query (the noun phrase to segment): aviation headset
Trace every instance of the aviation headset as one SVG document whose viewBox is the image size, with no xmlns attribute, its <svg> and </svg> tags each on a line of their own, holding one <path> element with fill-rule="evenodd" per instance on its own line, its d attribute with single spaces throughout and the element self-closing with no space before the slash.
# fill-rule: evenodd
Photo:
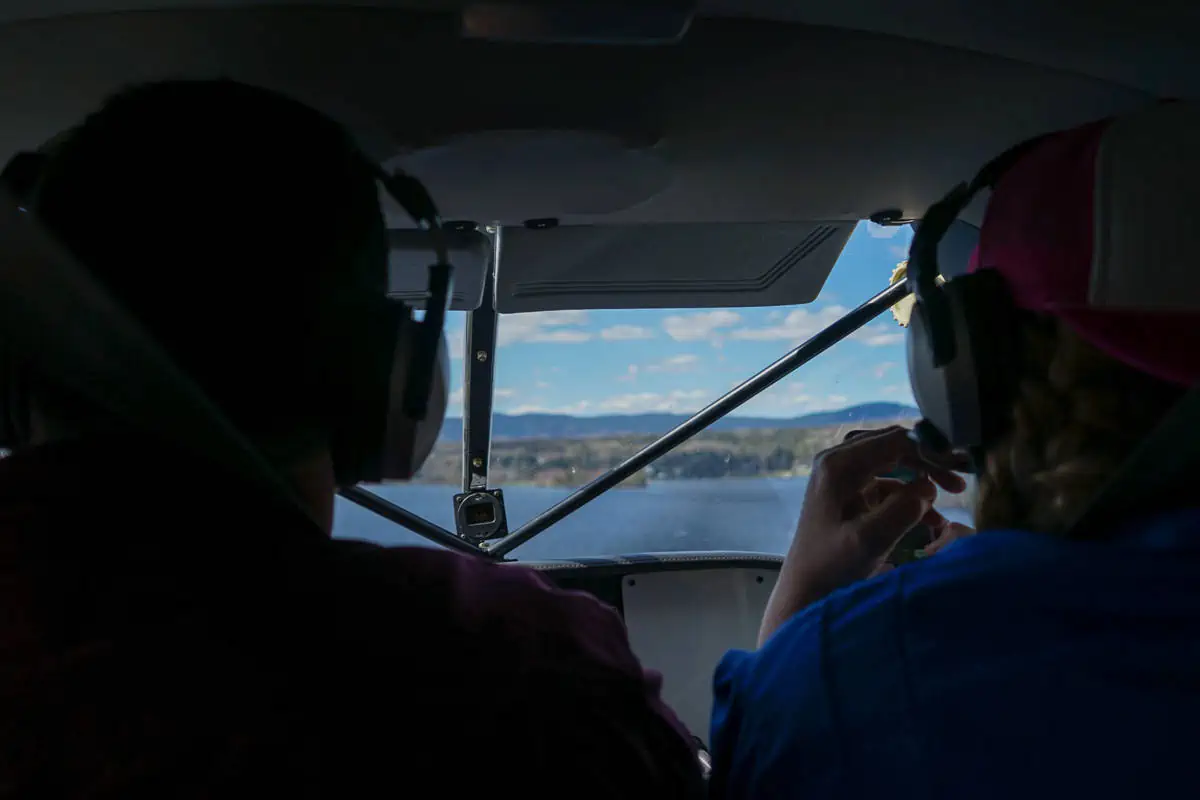
<svg viewBox="0 0 1200 800">
<path fill-rule="evenodd" d="M 1003 175 L 1022 157 L 1053 134 L 1043 135 L 1017 145 L 986 164 L 970 182 L 959 185 L 929 209 L 913 235 L 906 278 L 915 298 L 907 344 L 908 369 L 914 395 L 923 417 L 914 430 L 915 438 L 933 451 L 966 450 L 979 471 L 985 449 L 1007 429 L 1019 365 L 1019 348 L 1013 335 L 1019 324 L 1017 306 L 1006 282 L 996 270 L 982 269 L 939 284 L 938 244 L 958 215 L 981 190 L 995 187 Z M 1143 440 L 1070 525 L 1071 530 L 1102 528 L 1155 503 L 1177 503 L 1179 486 L 1187 484 L 1200 466 L 1200 384 L 1192 383 L 1181 399 Z M 1186 136 L 1176 136 L 1175 147 L 1188 140 Z"/>
<path fill-rule="evenodd" d="M 960 184 L 926 211 L 913 236 L 907 268 L 907 282 L 915 297 L 907 341 L 907 363 L 914 396 L 923 417 L 913 431 L 920 442 L 937 453 L 953 449 L 969 452 L 977 468 L 984 448 L 1003 432 L 1007 424 L 1017 368 L 1018 348 L 1008 333 L 1016 329 L 1017 311 L 1003 278 L 993 270 L 981 270 L 939 283 L 938 244 L 959 214 L 981 190 L 994 187 L 1007 170 L 1046 136 L 1040 136 L 1013 147 L 984 166 L 972 181 Z"/>
<path fill-rule="evenodd" d="M 382 295 L 368 306 L 355 308 L 357 325 L 372 338 L 369 342 L 348 343 L 337 352 L 338 408 L 334 415 L 331 447 L 337 485 L 411 477 L 433 444 L 427 429 L 436 429 L 441 419 L 426 421 L 431 393 L 438 388 L 444 393 L 449 360 L 443 343 L 443 328 L 451 293 L 452 269 L 438 212 L 426 188 L 416 179 L 401 172 L 387 173 L 347 141 L 355 156 L 419 227 L 429 232 L 436 262 L 429 268 L 429 285 L 424 319 L 418 322 L 406 303 Z M 21 390 L 23 370 L 17 362 L 36 363 L 36 356 L 0 353 L 0 448 L 19 449 L 29 443 L 27 393 Z M 0 174 L 0 184 L 30 216 L 36 216 L 36 192 L 53 153 L 20 152 L 11 159 Z"/>
</svg>

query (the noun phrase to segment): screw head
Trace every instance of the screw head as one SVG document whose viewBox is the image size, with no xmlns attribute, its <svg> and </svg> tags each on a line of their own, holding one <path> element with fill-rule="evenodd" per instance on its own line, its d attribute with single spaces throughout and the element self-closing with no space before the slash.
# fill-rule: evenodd
<svg viewBox="0 0 1200 800">
<path fill-rule="evenodd" d="M 474 457 L 471 462 L 472 466 L 476 468 L 482 468 L 483 464 L 483 459 L 478 457 Z"/>
<path fill-rule="evenodd" d="M 478 350 L 475 354 L 476 360 L 482 363 L 487 361 L 488 355 L 486 351 L 482 350 Z"/>
</svg>

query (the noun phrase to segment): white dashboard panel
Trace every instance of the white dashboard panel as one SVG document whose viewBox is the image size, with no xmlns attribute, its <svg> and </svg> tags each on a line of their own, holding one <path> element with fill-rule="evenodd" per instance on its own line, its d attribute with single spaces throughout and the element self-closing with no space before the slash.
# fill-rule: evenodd
<svg viewBox="0 0 1200 800">
<path fill-rule="evenodd" d="M 663 697 L 694 735 L 708 741 L 713 669 L 726 651 L 735 648 L 754 648 L 763 611 L 778 574 L 778 569 L 727 568 L 706 570 L 677 570 L 626 576 L 622 581 L 624 616 L 632 647 L 645 667 L 659 671 L 664 675 Z"/>
</svg>

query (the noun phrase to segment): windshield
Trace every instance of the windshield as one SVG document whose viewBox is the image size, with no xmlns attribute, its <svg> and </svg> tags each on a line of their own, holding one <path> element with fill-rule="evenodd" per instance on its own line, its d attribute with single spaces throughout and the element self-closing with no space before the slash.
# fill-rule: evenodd
<svg viewBox="0 0 1200 800">
<path fill-rule="evenodd" d="M 500 316 L 496 364 L 490 486 L 503 489 L 510 532 L 627 457 L 885 287 L 892 269 L 906 254 L 911 228 L 859 224 L 815 303 L 773 308 L 581 311 L 557 311 Z M 783 554 L 789 544 L 801 506 L 812 456 L 854 429 L 916 420 L 917 414 L 905 372 L 903 330 L 885 314 L 612 491 L 608 491 L 512 552 L 517 559 L 562 559 L 670 551 L 750 551 Z M 451 416 L 435 450 L 413 483 L 367 487 L 385 498 L 448 529 L 455 530 L 452 497 L 462 489 L 461 416 Z M 387 543 L 434 544 L 339 497 L 334 535 Z M 453 356 L 451 414 L 461 413 L 464 313 L 456 312 L 447 321 Z M 938 505 L 950 516 L 969 523 L 964 501 L 943 496 Z"/>
</svg>

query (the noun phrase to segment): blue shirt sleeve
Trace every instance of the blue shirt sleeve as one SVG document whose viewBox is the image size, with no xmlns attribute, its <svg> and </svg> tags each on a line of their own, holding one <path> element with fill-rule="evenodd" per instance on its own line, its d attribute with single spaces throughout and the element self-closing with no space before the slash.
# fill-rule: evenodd
<svg viewBox="0 0 1200 800">
<path fill-rule="evenodd" d="M 897 625 L 903 591 L 900 569 L 834 593 L 791 618 L 756 652 L 730 651 L 715 672 L 711 739 L 714 764 L 709 796 L 720 798 L 804 798 L 808 800 L 863 794 L 860 790 L 874 789 L 871 766 L 899 758 L 911 760 L 918 740 L 913 738 L 901 629 Z"/>
<path fill-rule="evenodd" d="M 832 796 L 837 769 L 834 710 L 827 688 L 824 651 L 825 608 L 820 603 L 791 618 L 758 652 L 730 651 L 718 665 L 714 679 L 714 699 L 710 737 L 714 761 L 709 798 L 803 797 L 809 800 Z"/>
</svg>

